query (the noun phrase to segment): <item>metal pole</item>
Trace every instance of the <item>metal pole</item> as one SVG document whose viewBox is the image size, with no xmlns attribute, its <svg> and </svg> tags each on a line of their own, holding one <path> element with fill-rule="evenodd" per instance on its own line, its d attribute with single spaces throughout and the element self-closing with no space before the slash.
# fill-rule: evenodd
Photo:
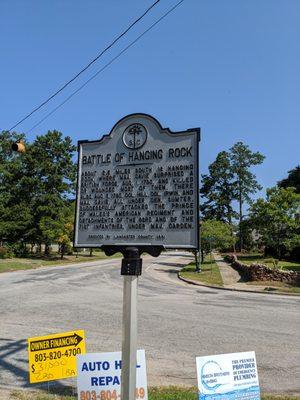
<svg viewBox="0 0 300 400">
<path fill-rule="evenodd" d="M 122 400 L 135 400 L 136 384 L 137 347 L 137 296 L 138 276 L 124 276 L 123 308 L 123 327 L 122 350 L 122 360 L 121 383 L 121 390 Z"/>
<path fill-rule="evenodd" d="M 137 354 L 137 298 L 138 276 L 141 275 L 142 269 L 142 260 L 140 257 L 140 253 L 138 248 L 131 247 L 124 249 L 123 254 L 124 257 L 122 261 L 121 273 L 124 277 L 123 306 L 122 347 L 122 359 L 121 382 L 121 400 L 135 400 L 136 396 L 136 376 Z"/>
</svg>

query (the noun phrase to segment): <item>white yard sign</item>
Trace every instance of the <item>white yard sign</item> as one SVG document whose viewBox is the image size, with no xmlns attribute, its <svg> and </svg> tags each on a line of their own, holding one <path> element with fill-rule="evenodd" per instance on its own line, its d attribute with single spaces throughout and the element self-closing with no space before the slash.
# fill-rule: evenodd
<svg viewBox="0 0 300 400">
<path fill-rule="evenodd" d="M 124 118 L 115 125 L 110 134 L 97 141 L 79 141 L 77 204 L 76 208 L 75 247 L 128 246 L 163 246 L 167 248 L 178 248 L 197 249 L 199 241 L 198 209 L 199 205 L 198 168 L 200 128 L 175 133 L 163 128 L 153 117 L 143 114 L 133 114 Z"/>
<path fill-rule="evenodd" d="M 107 353 L 93 353 L 77 356 L 77 380 L 78 400 L 117 400 L 121 399 L 121 357 L 122 359 L 121 352 L 111 352 Z M 137 350 L 137 356 L 136 379 L 136 399 L 148 400 L 146 367 L 145 352 L 144 350 Z"/>
<path fill-rule="evenodd" d="M 247 352 L 226 354 L 200 357 L 196 358 L 199 395 L 199 400 L 260 400 L 260 393 L 257 368 L 256 364 L 255 351 Z"/>
</svg>

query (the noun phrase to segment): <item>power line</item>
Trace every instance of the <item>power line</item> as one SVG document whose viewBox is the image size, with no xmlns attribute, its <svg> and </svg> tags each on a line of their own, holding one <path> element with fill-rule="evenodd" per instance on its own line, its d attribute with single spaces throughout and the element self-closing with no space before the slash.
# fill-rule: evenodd
<svg viewBox="0 0 300 400">
<path fill-rule="evenodd" d="M 93 64 L 105 53 L 117 42 L 143 18 L 154 6 L 158 4 L 160 0 L 156 0 L 145 12 L 132 23 L 131 23 L 129 27 L 124 31 L 115 39 L 91 61 L 80 71 L 71 79 L 62 86 L 38 106 L 31 111 L 30 113 L 25 116 L 9 129 L 9 132 L 27 119 L 33 114 L 41 108 L 61 92 L 75 80 L 83 73 Z"/>
<path fill-rule="evenodd" d="M 76 90 L 70 95 L 62 102 L 44 117 L 29 129 L 26 134 L 31 132 L 35 128 L 38 126 L 67 102 L 82 89 L 90 82 L 95 78 L 109 66 L 122 55 L 152 29 L 166 17 L 180 5 L 185 0 L 181 0 L 164 14 L 146 30 L 120 52 L 92 76 Z"/>
</svg>

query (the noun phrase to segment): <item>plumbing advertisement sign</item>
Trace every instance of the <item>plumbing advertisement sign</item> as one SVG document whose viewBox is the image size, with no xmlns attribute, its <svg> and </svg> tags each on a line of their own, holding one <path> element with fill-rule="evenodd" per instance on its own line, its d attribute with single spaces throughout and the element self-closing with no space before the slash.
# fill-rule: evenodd
<svg viewBox="0 0 300 400">
<path fill-rule="evenodd" d="M 122 356 L 121 352 L 111 352 L 107 353 L 90 353 L 77 356 L 77 369 L 78 373 L 77 378 L 78 400 L 103 400 L 117 400 L 121 399 L 121 380 Z M 136 380 L 136 399 L 144 400 L 148 400 L 145 350 L 138 350 L 137 353 Z"/>
<path fill-rule="evenodd" d="M 199 400 L 236 400 L 240 399 L 247 400 L 260 400 L 260 393 L 257 368 L 255 355 L 254 351 L 201 357 L 196 357 Z"/>
</svg>

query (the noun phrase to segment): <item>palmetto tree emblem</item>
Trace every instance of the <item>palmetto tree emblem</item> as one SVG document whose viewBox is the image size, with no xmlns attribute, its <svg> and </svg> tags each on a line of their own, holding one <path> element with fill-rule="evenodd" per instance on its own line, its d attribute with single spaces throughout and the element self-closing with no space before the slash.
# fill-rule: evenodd
<svg viewBox="0 0 300 400">
<path fill-rule="evenodd" d="M 147 137 L 147 132 L 144 126 L 140 124 L 132 124 L 125 129 L 123 136 L 123 141 L 126 147 L 133 149 L 137 149 L 141 147 L 145 144 Z"/>
</svg>

